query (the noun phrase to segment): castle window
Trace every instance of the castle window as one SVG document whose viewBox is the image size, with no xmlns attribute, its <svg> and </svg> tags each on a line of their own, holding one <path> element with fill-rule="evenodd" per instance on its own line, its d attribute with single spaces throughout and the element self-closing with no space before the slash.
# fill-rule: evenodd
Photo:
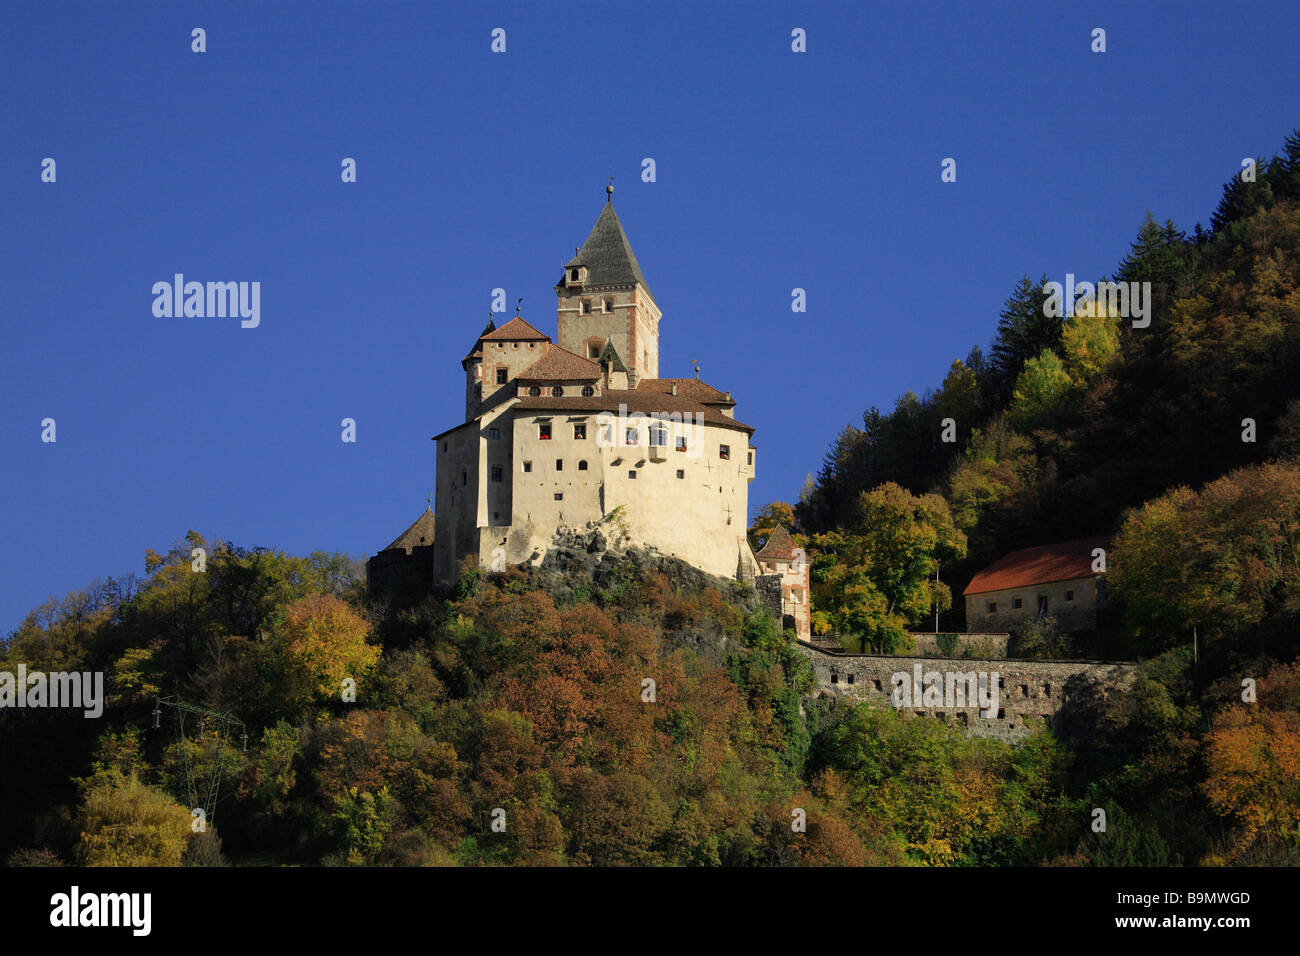
<svg viewBox="0 0 1300 956">
<path fill-rule="evenodd" d="M 998 602 L 994 601 L 987 602 L 987 613 L 992 614 L 997 612 L 997 603 Z"/>
<path fill-rule="evenodd" d="M 1074 591 L 1067 589 L 1065 593 L 1065 600 L 1071 603 L 1074 599 Z"/>
<path fill-rule="evenodd" d="M 524 461 L 522 464 L 522 469 L 524 473 L 529 473 L 532 469 L 532 461 Z"/>
<path fill-rule="evenodd" d="M 687 440 L 685 436 L 678 436 L 676 439 L 676 451 L 681 452 L 687 452 Z"/>
<path fill-rule="evenodd" d="M 637 479 L 637 472 L 634 470 L 629 470 L 628 475 L 629 479 Z"/>
<path fill-rule="evenodd" d="M 753 462 L 753 455 L 752 451 L 747 453 L 747 464 L 752 466 Z"/>
<path fill-rule="evenodd" d="M 503 471 L 502 466 L 496 465 L 491 466 L 491 481 L 496 482 L 501 482 L 503 479 Z"/>
<path fill-rule="evenodd" d="M 611 298 L 605 298 L 603 301 L 603 311 L 610 314 L 614 308 L 614 300 Z"/>
<path fill-rule="evenodd" d="M 559 501 L 563 500 L 563 492 L 555 492 L 554 495 L 554 500 Z"/>
<path fill-rule="evenodd" d="M 570 272 L 570 281 L 577 282 L 579 278 L 579 269 L 571 269 Z"/>
<path fill-rule="evenodd" d="M 1013 609 L 1021 609 L 1023 606 L 1023 600 L 1019 598 L 1015 598 L 1013 601 Z"/>
<path fill-rule="evenodd" d="M 539 424 L 539 440 L 550 440 L 551 436 L 551 423 L 548 422 Z"/>
<path fill-rule="evenodd" d="M 685 473 L 683 469 L 678 469 L 676 472 L 676 479 L 684 479 Z"/>
<path fill-rule="evenodd" d="M 634 428 L 627 428 L 625 432 L 625 444 L 634 446 L 638 444 L 638 429 Z"/>
<path fill-rule="evenodd" d="M 564 393 L 563 387 L 559 386 L 554 386 L 551 390 L 551 395 L 554 397 L 562 397 Z"/>
<path fill-rule="evenodd" d="M 499 440 L 500 436 L 499 428 L 495 427 L 491 427 L 489 430 L 489 439 L 494 440 Z"/>
<path fill-rule="evenodd" d="M 719 445 L 719 458 L 722 460 L 729 460 L 730 454 L 730 449 L 728 445 Z"/>
<path fill-rule="evenodd" d="M 598 358 L 600 354 L 600 348 L 599 344 L 593 343 L 588 343 L 588 357 L 594 359 Z"/>
<path fill-rule="evenodd" d="M 496 384 L 506 384 L 508 372 L 506 368 L 498 368 L 496 371 Z"/>
<path fill-rule="evenodd" d="M 462 486 L 467 486 L 467 472 L 463 470 L 461 475 L 462 479 Z"/>
<path fill-rule="evenodd" d="M 661 426 L 655 426 L 650 429 L 650 445 L 653 447 L 666 447 L 668 443 L 668 433 L 666 429 Z"/>
<path fill-rule="evenodd" d="M 556 459 L 555 464 L 555 469 L 557 472 L 563 470 L 563 459 Z"/>
<path fill-rule="evenodd" d="M 832 671 L 831 676 L 831 684 L 838 684 L 838 674 Z"/>
<path fill-rule="evenodd" d="M 580 460 L 578 463 L 578 470 L 583 471 L 588 470 L 588 462 L 585 460 Z"/>
<path fill-rule="evenodd" d="M 593 386 L 587 385 L 582 387 L 582 395 L 585 397 L 591 397 L 595 395 L 595 390 Z"/>
<path fill-rule="evenodd" d="M 585 440 L 587 436 L 585 423 L 582 423 L 573 425 L 573 436 L 575 440 Z"/>
<path fill-rule="evenodd" d="M 850 685 L 855 683 L 855 674 L 851 673 L 847 673 L 847 681 Z"/>
<path fill-rule="evenodd" d="M 539 397 L 541 394 L 541 388 L 538 386 L 532 386 L 528 388 L 528 393 L 530 397 Z"/>
<path fill-rule="evenodd" d="M 590 314 L 592 310 L 590 300 L 583 300 L 581 304 L 581 310 L 582 314 Z"/>
</svg>

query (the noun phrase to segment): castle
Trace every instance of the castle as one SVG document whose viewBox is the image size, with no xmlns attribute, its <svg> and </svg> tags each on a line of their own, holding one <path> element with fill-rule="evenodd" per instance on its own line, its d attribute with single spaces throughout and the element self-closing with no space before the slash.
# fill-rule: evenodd
<svg viewBox="0 0 1300 956">
<path fill-rule="evenodd" d="M 543 559 L 558 529 L 591 527 L 603 522 L 629 544 L 652 548 L 714 575 L 751 581 L 762 572 L 746 537 L 748 486 L 756 470 L 753 428 L 735 419 L 732 394 L 693 378 L 659 378 L 659 325 L 662 316 L 612 204 L 612 185 L 604 207 L 582 248 L 566 263 L 555 289 L 558 300 L 556 341 L 517 315 L 499 328 L 490 320 L 461 362 L 465 375 L 465 421 L 436 435 L 435 533 L 432 558 L 434 583 L 453 584 L 466 557 L 493 571 Z"/>
</svg>

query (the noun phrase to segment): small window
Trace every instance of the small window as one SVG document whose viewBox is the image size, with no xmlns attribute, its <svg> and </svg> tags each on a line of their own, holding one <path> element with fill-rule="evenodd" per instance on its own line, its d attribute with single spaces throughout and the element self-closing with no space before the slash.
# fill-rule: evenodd
<svg viewBox="0 0 1300 956">
<path fill-rule="evenodd" d="M 578 465 L 578 471 L 584 471 L 588 470 L 588 462 L 585 460 L 579 460 Z"/>
<path fill-rule="evenodd" d="M 1064 600 L 1071 603 L 1074 599 L 1074 590 L 1066 589 Z"/>
<path fill-rule="evenodd" d="M 570 272 L 570 281 L 575 282 L 579 280 L 579 269 L 571 269 Z"/>
<path fill-rule="evenodd" d="M 685 436 L 678 436 L 675 443 L 677 452 L 687 452 L 687 440 Z"/>
<path fill-rule="evenodd" d="M 592 310 L 592 306 L 590 300 L 583 300 L 581 306 L 582 314 L 590 314 Z"/>
<path fill-rule="evenodd" d="M 555 464 L 555 469 L 557 472 L 563 470 L 563 459 L 556 459 Z"/>
<path fill-rule="evenodd" d="M 606 313 L 611 313 L 614 308 L 614 300 L 611 298 L 605 298 L 603 301 L 603 311 Z"/>
<path fill-rule="evenodd" d="M 638 444 L 638 429 L 634 428 L 627 428 L 625 431 L 625 444 L 634 446 Z"/>
<path fill-rule="evenodd" d="M 838 674 L 832 671 L 831 678 L 831 684 L 838 684 Z"/>
<path fill-rule="evenodd" d="M 528 393 L 530 397 L 539 397 L 541 394 L 541 388 L 538 386 L 532 386 L 528 389 Z"/>
<path fill-rule="evenodd" d="M 551 390 L 552 397 L 562 397 L 564 393 L 563 387 L 559 386 L 554 386 Z"/>
<path fill-rule="evenodd" d="M 1023 606 L 1023 600 L 1019 598 L 1015 598 L 1013 601 L 1013 609 L 1021 609 Z"/>
<path fill-rule="evenodd" d="M 532 461 L 524 461 L 522 464 L 522 469 L 524 473 L 529 473 L 532 469 Z"/>
<path fill-rule="evenodd" d="M 489 439 L 494 440 L 499 440 L 500 436 L 499 428 L 496 427 L 492 427 L 488 429 L 489 435 Z"/>
<path fill-rule="evenodd" d="M 583 397 L 591 397 L 595 395 L 595 390 L 593 386 L 587 385 L 582 387 L 581 393 Z"/>
<path fill-rule="evenodd" d="M 539 424 L 539 440 L 549 440 L 551 437 L 551 423 L 548 422 Z"/>
<path fill-rule="evenodd" d="M 653 447 L 666 447 L 668 443 L 668 433 L 666 429 L 661 426 L 655 426 L 650 429 L 650 445 Z"/>
<path fill-rule="evenodd" d="M 462 486 L 467 486 L 467 472 L 463 470 L 461 475 L 462 479 Z"/>
<path fill-rule="evenodd" d="M 502 466 L 496 465 L 491 466 L 491 482 L 501 482 L 503 479 L 503 471 Z"/>
<path fill-rule="evenodd" d="M 573 425 L 573 436 L 575 440 L 585 440 L 587 436 L 585 423 L 582 423 Z"/>
<path fill-rule="evenodd" d="M 637 470 L 629 470 L 628 475 L 629 479 L 637 479 Z"/>
<path fill-rule="evenodd" d="M 684 479 L 685 473 L 683 469 L 678 469 L 676 472 L 676 479 Z"/>
<path fill-rule="evenodd" d="M 592 359 L 598 358 L 600 354 L 600 345 L 591 342 L 588 346 L 588 357 Z"/>
<path fill-rule="evenodd" d="M 555 492 L 554 495 L 554 500 L 559 501 L 563 500 L 563 492 Z"/>
<path fill-rule="evenodd" d="M 498 368 L 496 371 L 496 384 L 505 384 L 507 381 L 508 372 L 506 368 Z"/>
<path fill-rule="evenodd" d="M 851 685 L 855 683 L 855 673 L 847 673 L 847 682 Z"/>
<path fill-rule="evenodd" d="M 747 453 L 747 464 L 752 466 L 753 462 L 753 451 Z"/>
<path fill-rule="evenodd" d="M 729 460 L 730 454 L 730 449 L 728 445 L 719 445 L 719 458 L 722 460 Z"/>
<path fill-rule="evenodd" d="M 987 613 L 992 614 L 997 612 L 997 602 L 992 601 L 987 602 Z"/>
</svg>

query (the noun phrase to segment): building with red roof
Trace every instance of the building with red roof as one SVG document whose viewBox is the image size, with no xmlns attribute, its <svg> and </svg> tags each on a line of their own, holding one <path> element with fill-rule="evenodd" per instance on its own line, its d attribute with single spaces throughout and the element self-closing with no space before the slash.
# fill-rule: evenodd
<svg viewBox="0 0 1300 956">
<path fill-rule="evenodd" d="M 1105 558 L 1110 539 L 1103 535 L 1013 551 L 977 573 L 964 591 L 967 631 L 992 631 L 1005 630 L 1047 617 L 1054 618 L 1062 629 L 1071 631 L 1096 629 L 1104 595 Z"/>
</svg>

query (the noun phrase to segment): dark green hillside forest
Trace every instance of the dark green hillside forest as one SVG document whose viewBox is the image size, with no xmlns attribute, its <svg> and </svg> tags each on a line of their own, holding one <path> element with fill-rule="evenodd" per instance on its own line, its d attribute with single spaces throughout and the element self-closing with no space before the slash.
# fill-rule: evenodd
<svg viewBox="0 0 1300 956">
<path fill-rule="evenodd" d="M 0 645 L 0 671 L 103 671 L 108 701 L 99 720 L 66 710 L 0 709 L 0 857 L 12 865 L 1300 865 L 1300 277 L 1300 131 L 1251 183 L 1230 182 L 1206 232 L 1146 221 L 1113 278 L 1154 283 L 1154 312 L 1148 329 L 1094 309 L 1064 321 L 1043 317 L 1041 282 L 1021 281 L 1005 305 L 992 346 L 955 363 L 940 387 L 843 431 L 799 503 L 765 506 L 751 531 L 759 544 L 779 521 L 809 550 L 816 620 L 873 650 L 895 650 L 935 601 L 945 607 L 977 569 L 1012 548 L 1113 532 L 1107 584 L 1118 614 L 1104 641 L 1109 656 L 1142 661 L 1132 691 L 1077 699 L 1053 727 L 1016 746 L 970 738 L 942 721 L 813 699 L 807 661 L 742 585 L 704 581 L 680 567 L 609 557 L 596 571 L 463 573 L 456 589 L 404 607 L 367 597 L 361 567 L 345 556 L 317 552 L 305 558 L 188 535 L 163 553 L 145 552 L 144 575 L 105 580 L 39 607 Z M 174 697 L 239 718 L 250 736 L 225 745 L 211 723 L 178 737 L 175 714 L 155 702 Z M 222 786 L 213 828 L 191 832 L 189 783 L 209 779 L 219 760 Z M 1023 646 L 1040 653 L 1076 650 L 1036 633 Z M 1091 832 L 1095 807 L 1107 809 L 1107 832 Z M 955 420 L 957 442 L 941 442 L 943 418 Z M 193 570 L 192 548 L 207 550 L 206 570 Z M 1243 441 L 1244 418 L 1256 422 L 1256 441 Z"/>
</svg>

